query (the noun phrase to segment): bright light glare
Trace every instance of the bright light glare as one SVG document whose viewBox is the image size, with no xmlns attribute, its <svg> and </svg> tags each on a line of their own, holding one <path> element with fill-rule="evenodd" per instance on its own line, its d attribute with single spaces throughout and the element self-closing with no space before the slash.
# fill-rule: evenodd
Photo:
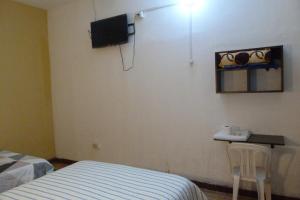
<svg viewBox="0 0 300 200">
<path fill-rule="evenodd" d="M 200 10 L 203 6 L 204 2 L 203 1 L 205 0 L 180 0 L 179 2 L 180 8 L 181 8 L 183 12 L 196 12 Z"/>
</svg>

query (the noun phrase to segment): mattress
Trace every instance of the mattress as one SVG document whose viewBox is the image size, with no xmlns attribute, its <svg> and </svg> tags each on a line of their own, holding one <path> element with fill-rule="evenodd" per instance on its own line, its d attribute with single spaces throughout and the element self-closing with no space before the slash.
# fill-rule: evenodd
<svg viewBox="0 0 300 200">
<path fill-rule="evenodd" d="M 0 151 L 0 193 L 13 188 L 22 184 L 29 182 L 46 174 L 53 171 L 53 167 L 47 160 L 35 157 L 7 151 Z"/>
<path fill-rule="evenodd" d="M 0 200 L 33 200 L 60 200 L 64 199 L 73 200 L 145 200 L 207 200 L 205 196 L 198 187 L 187 179 L 179 176 L 160 172 L 137 168 L 121 165 L 104 163 L 93 161 L 81 161 L 28 183 L 3 193 L 0 196 Z"/>
</svg>

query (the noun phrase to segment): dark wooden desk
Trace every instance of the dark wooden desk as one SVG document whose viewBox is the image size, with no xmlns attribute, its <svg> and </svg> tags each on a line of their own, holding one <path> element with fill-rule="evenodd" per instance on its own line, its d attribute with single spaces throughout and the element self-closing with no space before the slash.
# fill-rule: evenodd
<svg viewBox="0 0 300 200">
<path fill-rule="evenodd" d="M 273 147 L 274 149 L 275 145 L 281 145 L 281 146 L 285 145 L 284 138 L 284 136 L 270 135 L 252 134 L 251 134 L 247 141 L 239 141 L 242 143 L 248 143 L 263 144 L 270 145 L 272 149 Z M 215 139 L 217 141 L 226 141 L 231 143 L 236 141 L 225 140 L 221 140 Z"/>
</svg>

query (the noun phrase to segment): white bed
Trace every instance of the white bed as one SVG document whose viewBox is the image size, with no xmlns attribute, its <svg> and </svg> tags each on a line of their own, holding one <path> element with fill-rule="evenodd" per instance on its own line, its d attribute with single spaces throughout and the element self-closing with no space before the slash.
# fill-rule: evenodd
<svg viewBox="0 0 300 200">
<path fill-rule="evenodd" d="M 46 199 L 57 200 L 65 199 L 72 200 L 94 200 L 98 199 L 105 200 L 178 200 L 208 200 L 198 187 L 187 179 L 179 176 L 165 173 L 142 169 L 121 165 L 111 164 L 92 161 L 82 161 L 72 165 L 13 189 L 0 194 L 0 200 L 42 200 Z"/>
</svg>

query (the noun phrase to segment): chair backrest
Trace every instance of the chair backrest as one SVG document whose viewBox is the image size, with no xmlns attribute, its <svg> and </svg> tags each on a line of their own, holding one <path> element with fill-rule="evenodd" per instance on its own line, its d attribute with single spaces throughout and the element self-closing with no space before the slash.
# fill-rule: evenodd
<svg viewBox="0 0 300 200">
<path fill-rule="evenodd" d="M 239 169 L 239 174 L 240 172 L 241 179 L 251 180 L 255 181 L 257 173 L 257 169 L 259 168 L 265 170 L 267 178 L 268 177 L 270 176 L 271 156 L 271 152 L 270 148 L 261 145 L 242 143 L 233 143 L 228 146 L 228 153 L 232 172 L 233 174 L 236 169 Z"/>
</svg>

